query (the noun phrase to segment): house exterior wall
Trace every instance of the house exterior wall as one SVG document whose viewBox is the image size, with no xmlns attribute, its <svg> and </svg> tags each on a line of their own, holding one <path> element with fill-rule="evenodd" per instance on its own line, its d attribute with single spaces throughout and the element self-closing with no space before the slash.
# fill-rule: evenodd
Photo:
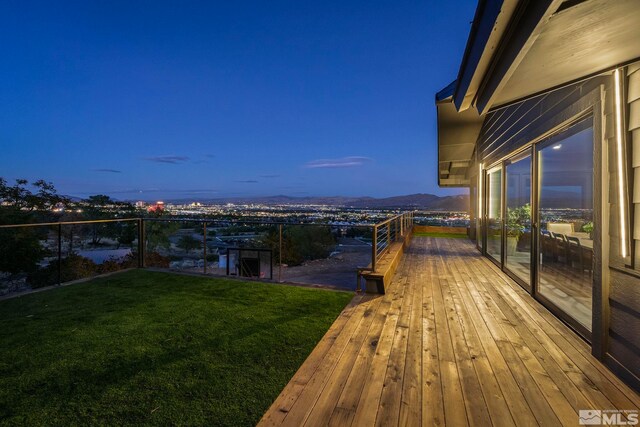
<svg viewBox="0 0 640 427">
<path fill-rule="evenodd" d="M 595 154 L 603 163 L 594 163 L 594 218 L 598 235 L 594 239 L 595 268 L 594 273 L 593 333 L 592 338 L 593 354 L 600 358 L 615 372 L 637 389 L 640 383 L 640 89 L 640 66 L 633 65 L 626 68 L 625 103 L 627 107 L 626 160 L 628 160 L 629 232 L 632 238 L 631 255 L 624 259 L 620 256 L 620 239 L 616 145 L 614 98 L 614 82 L 612 74 L 603 75 L 532 98 L 487 114 L 476 146 L 476 160 L 470 169 L 475 188 L 480 188 L 478 169 L 480 162 L 485 169 L 532 144 L 563 129 L 566 124 L 586 114 L 594 116 Z M 475 217 L 479 207 L 479 197 L 474 197 L 471 204 L 471 217 Z M 479 243 L 482 235 L 479 226 L 476 231 Z"/>
<path fill-rule="evenodd" d="M 640 63 L 627 67 L 627 78 L 625 86 L 627 110 L 626 119 L 626 139 L 628 175 L 630 202 L 631 254 L 626 258 L 620 257 L 620 243 L 618 203 L 615 191 L 617 189 L 616 178 L 618 170 L 614 155 L 615 122 L 613 111 L 613 91 L 610 85 L 605 93 L 607 99 L 605 137 L 609 146 L 609 168 L 610 246 L 609 323 L 606 356 L 614 369 L 623 376 L 629 374 L 640 378 L 640 162 Z"/>
</svg>

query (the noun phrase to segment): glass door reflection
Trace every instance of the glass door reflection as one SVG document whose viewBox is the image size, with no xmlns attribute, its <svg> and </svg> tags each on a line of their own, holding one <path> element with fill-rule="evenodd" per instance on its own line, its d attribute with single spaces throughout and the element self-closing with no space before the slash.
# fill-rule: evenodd
<svg viewBox="0 0 640 427">
<path fill-rule="evenodd" d="M 506 223 L 505 230 L 506 237 L 505 244 L 505 267 L 522 281 L 526 290 L 530 291 L 532 234 L 531 229 L 531 157 L 528 151 L 523 155 L 515 157 L 506 163 L 505 169 L 506 191 L 505 196 L 506 214 L 505 219 Z"/>
<path fill-rule="evenodd" d="M 543 302 L 560 311 L 560 315 L 585 335 L 591 331 L 592 308 L 593 242 L 593 130 L 591 120 L 586 120 L 573 126 L 540 145 L 538 152 L 538 180 L 539 184 L 538 215 L 539 219 L 538 254 L 537 258 L 539 264 L 536 296 Z"/>
<path fill-rule="evenodd" d="M 502 250 L 502 229 L 503 225 L 502 216 L 502 170 L 500 166 L 488 171 L 487 176 L 487 211 L 486 215 L 487 223 L 487 229 L 486 248 L 487 254 L 500 263 L 502 262 L 501 258 Z"/>
</svg>

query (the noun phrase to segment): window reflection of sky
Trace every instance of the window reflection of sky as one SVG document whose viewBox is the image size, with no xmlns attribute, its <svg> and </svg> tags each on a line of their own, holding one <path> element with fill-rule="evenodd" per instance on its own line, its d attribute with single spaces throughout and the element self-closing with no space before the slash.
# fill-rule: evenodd
<svg viewBox="0 0 640 427">
<path fill-rule="evenodd" d="M 530 202 L 530 198 L 531 188 L 530 190 L 531 181 L 530 177 L 531 173 L 531 161 L 529 156 L 516 162 L 507 165 L 507 208 L 514 208 L 522 206 Z"/>
<path fill-rule="evenodd" d="M 593 252 L 593 244 L 584 226 L 593 221 L 593 132 L 591 120 L 585 120 L 553 138 L 539 153 L 540 199 L 540 231 L 538 251 L 537 257 L 539 264 L 537 290 L 538 294 L 548 300 L 560 310 L 589 330 L 591 329 L 591 296 L 589 290 L 591 279 Z M 545 234 L 545 229 L 554 233 Z"/>
<path fill-rule="evenodd" d="M 593 127 L 588 127 L 564 138 L 557 139 L 549 146 L 540 151 L 541 190 L 540 208 L 559 208 L 592 209 L 593 203 Z M 552 148 L 561 145 L 559 149 Z"/>
</svg>

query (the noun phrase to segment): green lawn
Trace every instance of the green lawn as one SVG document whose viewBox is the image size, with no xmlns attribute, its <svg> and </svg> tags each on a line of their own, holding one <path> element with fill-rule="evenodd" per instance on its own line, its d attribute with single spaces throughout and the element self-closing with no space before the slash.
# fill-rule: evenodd
<svg viewBox="0 0 640 427">
<path fill-rule="evenodd" d="M 254 425 L 286 384 L 353 295 L 346 293 L 267 284 L 175 275 L 141 270 L 134 271 L 0 302 L 0 424 L 7 425 L 175 425 Z"/>
<path fill-rule="evenodd" d="M 469 237 L 465 234 L 455 233 L 433 232 L 414 232 L 413 236 L 420 237 L 427 237 L 448 238 L 467 238 Z"/>
</svg>

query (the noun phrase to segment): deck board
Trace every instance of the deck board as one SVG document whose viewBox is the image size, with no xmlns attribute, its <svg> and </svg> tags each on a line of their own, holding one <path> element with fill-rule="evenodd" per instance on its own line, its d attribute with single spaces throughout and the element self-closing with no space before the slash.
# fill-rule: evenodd
<svg viewBox="0 0 640 427">
<path fill-rule="evenodd" d="M 496 425 L 577 425 L 579 409 L 639 409 L 640 397 L 591 355 L 589 346 L 487 259 L 480 256 L 471 243 L 463 239 L 415 237 L 384 296 L 357 296 L 347 307 L 262 418 L 259 425 L 410 426 L 417 425 Z"/>
</svg>

